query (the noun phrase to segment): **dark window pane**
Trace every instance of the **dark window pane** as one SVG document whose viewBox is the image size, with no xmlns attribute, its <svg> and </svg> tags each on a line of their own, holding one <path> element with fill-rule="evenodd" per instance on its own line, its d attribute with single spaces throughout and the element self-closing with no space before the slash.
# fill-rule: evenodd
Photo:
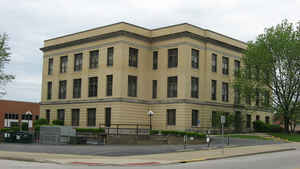
<svg viewBox="0 0 300 169">
<path fill-rule="evenodd" d="M 167 125 L 176 125 L 176 109 L 167 109 Z"/>
<path fill-rule="evenodd" d="M 199 126 L 198 121 L 199 117 L 198 119 L 198 110 L 192 110 L 192 126 Z"/>
<path fill-rule="evenodd" d="M 199 67 L 199 50 L 193 49 L 192 50 L 192 68 L 194 68 L 198 69 Z"/>
<path fill-rule="evenodd" d="M 260 116 L 258 115 L 256 115 L 256 121 L 259 121 L 260 120 Z"/>
<path fill-rule="evenodd" d="M 111 125 L 111 109 L 112 108 L 109 107 L 105 108 L 105 125 L 106 127 L 110 127 Z"/>
<path fill-rule="evenodd" d="M 265 116 L 265 122 L 266 124 L 270 124 L 270 117 L 269 116 Z"/>
<path fill-rule="evenodd" d="M 81 79 L 74 79 L 73 82 L 73 98 L 80 98 L 81 96 Z"/>
<path fill-rule="evenodd" d="M 48 82 L 47 87 L 47 99 L 50 100 L 52 99 L 52 82 Z"/>
<path fill-rule="evenodd" d="M 247 128 L 251 128 L 251 115 L 247 114 L 247 115 L 246 119 L 247 117 L 246 122 L 246 126 Z"/>
<path fill-rule="evenodd" d="M 57 120 L 63 121 L 64 124 L 65 118 L 65 110 L 63 109 L 58 109 L 57 112 Z"/>
<path fill-rule="evenodd" d="M 216 100 L 217 96 L 216 98 L 217 92 L 216 94 L 217 90 L 217 81 L 216 80 L 212 80 L 211 83 L 211 98 L 212 100 Z"/>
<path fill-rule="evenodd" d="M 199 89 L 199 82 L 198 78 L 194 77 L 192 77 L 191 80 L 191 97 L 194 98 L 198 98 L 199 96 L 198 97 Z"/>
<path fill-rule="evenodd" d="M 107 48 L 107 66 L 113 66 L 113 59 L 114 51 L 114 47 L 109 47 L 111 48 Z"/>
<path fill-rule="evenodd" d="M 178 49 L 176 48 L 174 49 L 168 49 L 168 68 L 170 68 L 177 67 L 178 63 Z"/>
<path fill-rule="evenodd" d="M 99 50 L 93 50 L 95 51 L 90 51 L 89 67 L 91 69 L 97 68 L 98 67 L 99 57 Z"/>
<path fill-rule="evenodd" d="M 51 75 L 53 72 L 53 58 L 49 58 L 48 63 L 48 75 Z"/>
<path fill-rule="evenodd" d="M 135 97 L 137 97 L 137 77 L 135 76 L 128 76 L 128 96 Z"/>
<path fill-rule="evenodd" d="M 216 54 L 212 54 L 212 72 L 217 72 L 217 55 Z"/>
<path fill-rule="evenodd" d="M 225 57 L 223 57 L 222 60 L 222 70 L 223 74 L 228 75 L 229 73 L 229 58 Z"/>
<path fill-rule="evenodd" d="M 222 101 L 227 102 L 228 102 L 228 83 L 223 82 L 222 85 Z"/>
<path fill-rule="evenodd" d="M 62 56 L 60 59 L 60 73 L 64 73 L 67 72 L 68 57 L 69 56 Z"/>
<path fill-rule="evenodd" d="M 168 77 L 168 84 L 167 95 L 169 98 L 172 97 L 177 97 L 177 78 L 176 76 L 174 77 Z"/>
<path fill-rule="evenodd" d="M 82 53 L 77 53 L 79 54 L 75 54 L 74 57 L 74 70 L 75 72 L 83 70 L 82 69 Z"/>
<path fill-rule="evenodd" d="M 67 88 L 67 81 L 65 80 L 61 80 L 63 81 L 59 81 L 59 99 L 66 99 L 66 94 L 67 90 L 66 86 Z"/>
<path fill-rule="evenodd" d="M 88 115 L 87 120 L 88 118 L 87 122 L 87 126 L 96 126 L 96 109 L 94 108 L 90 108 L 92 109 L 87 109 L 88 112 L 87 117 Z"/>
<path fill-rule="evenodd" d="M 133 48 L 129 48 L 129 66 L 133 67 L 137 67 L 138 65 L 138 49 Z"/>
<path fill-rule="evenodd" d="M 212 124 L 212 128 L 217 128 L 218 126 L 217 127 L 219 119 L 218 118 L 217 112 L 213 111 L 212 112 L 212 118 L 211 122 Z"/>
<path fill-rule="evenodd" d="M 234 88 L 234 104 L 240 104 L 240 93 L 239 88 Z"/>
<path fill-rule="evenodd" d="M 240 71 L 240 61 L 236 60 L 234 61 L 235 65 L 234 74 L 235 76 L 239 76 L 238 75 Z"/>
<path fill-rule="evenodd" d="M 80 109 L 72 109 L 72 126 L 79 126 L 80 116 Z"/>
<path fill-rule="evenodd" d="M 157 98 L 157 80 L 153 80 L 152 83 L 152 98 Z"/>
<path fill-rule="evenodd" d="M 158 69 L 158 53 L 159 52 L 155 51 L 153 53 L 153 68 L 154 70 Z"/>
<path fill-rule="evenodd" d="M 107 75 L 107 77 L 106 75 L 107 79 L 106 94 L 108 96 L 112 96 L 113 88 L 113 75 Z"/>
<path fill-rule="evenodd" d="M 50 122 L 50 110 L 46 110 L 46 120 L 48 121 L 48 125 Z"/>
<path fill-rule="evenodd" d="M 95 97 L 97 96 L 98 82 L 98 77 L 90 77 L 89 79 L 89 83 L 88 96 L 91 97 Z"/>
</svg>

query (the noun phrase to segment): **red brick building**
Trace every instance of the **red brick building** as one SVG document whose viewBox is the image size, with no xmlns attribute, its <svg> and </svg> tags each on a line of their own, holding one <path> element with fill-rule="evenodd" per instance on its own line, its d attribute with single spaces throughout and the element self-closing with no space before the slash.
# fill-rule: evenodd
<svg viewBox="0 0 300 169">
<path fill-rule="evenodd" d="M 40 111 L 40 105 L 39 103 L 27 102 L 16 101 L 8 100 L 0 100 L 0 128 L 8 127 L 17 126 L 22 123 L 27 123 L 30 129 L 31 128 L 32 128 L 34 120 L 39 119 Z"/>
</svg>

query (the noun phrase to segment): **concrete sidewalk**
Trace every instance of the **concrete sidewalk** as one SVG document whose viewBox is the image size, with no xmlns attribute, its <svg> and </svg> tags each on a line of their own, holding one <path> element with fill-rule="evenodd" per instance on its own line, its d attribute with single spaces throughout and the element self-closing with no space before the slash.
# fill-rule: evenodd
<svg viewBox="0 0 300 169">
<path fill-rule="evenodd" d="M 0 159 L 8 159 L 15 160 L 30 161 L 52 163 L 62 164 L 83 165 L 148 165 L 170 164 L 175 163 L 182 163 L 198 161 L 209 160 L 227 158 L 250 155 L 266 153 L 285 151 L 295 150 L 299 143 L 287 143 L 285 144 L 263 145 L 258 146 L 238 147 L 229 147 L 224 149 L 224 155 L 223 153 L 223 149 L 206 150 L 194 151 L 188 151 L 171 153 L 155 154 L 148 155 L 128 156 L 115 157 L 101 156 L 76 155 L 64 154 L 33 153 L 22 152 L 18 152 L 0 151 Z"/>
</svg>

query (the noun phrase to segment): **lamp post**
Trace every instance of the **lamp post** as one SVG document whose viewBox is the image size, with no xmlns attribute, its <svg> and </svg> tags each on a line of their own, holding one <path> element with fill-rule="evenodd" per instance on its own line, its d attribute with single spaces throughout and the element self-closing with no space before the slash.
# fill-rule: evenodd
<svg viewBox="0 0 300 169">
<path fill-rule="evenodd" d="M 150 130 L 152 130 L 152 116 L 154 115 L 154 111 L 153 113 L 151 110 L 147 113 L 150 119 Z"/>
</svg>

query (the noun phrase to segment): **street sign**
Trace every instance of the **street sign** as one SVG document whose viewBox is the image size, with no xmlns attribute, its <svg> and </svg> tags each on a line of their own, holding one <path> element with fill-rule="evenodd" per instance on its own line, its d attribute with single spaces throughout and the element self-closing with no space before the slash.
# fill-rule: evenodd
<svg viewBox="0 0 300 169">
<path fill-rule="evenodd" d="M 221 124 L 225 124 L 226 120 L 225 116 L 223 114 L 221 117 Z"/>
</svg>

